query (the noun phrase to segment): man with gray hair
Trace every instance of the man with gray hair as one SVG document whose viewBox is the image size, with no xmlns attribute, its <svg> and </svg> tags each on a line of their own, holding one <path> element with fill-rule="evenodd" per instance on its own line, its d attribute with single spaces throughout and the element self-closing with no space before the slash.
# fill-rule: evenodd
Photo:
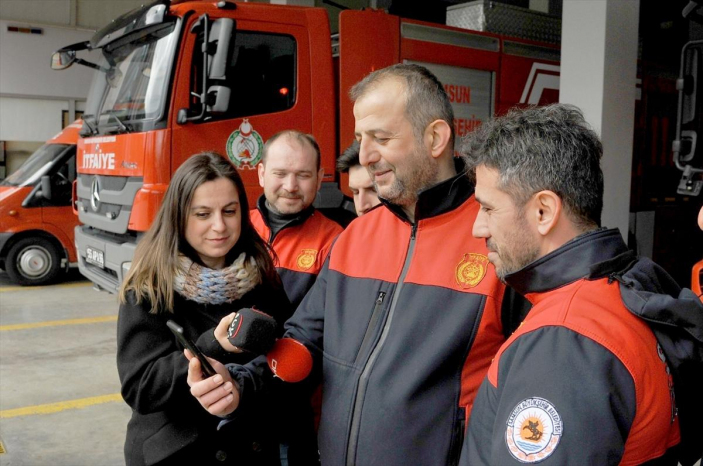
<svg viewBox="0 0 703 466">
<path fill-rule="evenodd" d="M 514 111 L 488 122 L 466 138 L 462 152 L 476 178 L 476 198 L 482 207 L 473 225 L 473 236 L 484 240 L 499 277 L 534 303 L 523 323 L 498 352 L 476 397 L 462 456 L 461 465 L 560 464 L 673 464 L 691 464 L 701 456 L 702 408 L 698 379 L 703 371 L 703 307 L 690 290 L 682 290 L 659 266 L 629 251 L 617 230 L 599 227 L 603 201 L 602 144 L 576 107 L 559 104 Z"/>
<path fill-rule="evenodd" d="M 404 466 L 410 464 L 443 466 L 456 464 L 475 393 L 494 355 L 510 330 L 501 321 L 504 288 L 489 265 L 485 244 L 461 226 L 474 220 L 479 208 L 473 196 L 473 187 L 459 159 L 454 158 L 453 111 L 441 82 L 423 66 L 400 64 L 374 72 L 351 89 L 355 120 L 355 135 L 360 144 L 360 160 L 371 176 L 383 205 L 354 220 L 337 239 L 316 283 L 286 325 L 286 336 L 302 342 L 312 354 L 313 370 L 310 380 L 322 380 L 322 410 L 318 437 L 322 464 Z M 201 380 L 196 360 L 191 361 L 191 391 L 211 414 L 229 414 L 266 383 L 266 374 L 253 364 L 225 371 L 215 364 L 222 378 Z M 234 378 L 236 389 L 231 393 L 220 387 Z"/>
</svg>

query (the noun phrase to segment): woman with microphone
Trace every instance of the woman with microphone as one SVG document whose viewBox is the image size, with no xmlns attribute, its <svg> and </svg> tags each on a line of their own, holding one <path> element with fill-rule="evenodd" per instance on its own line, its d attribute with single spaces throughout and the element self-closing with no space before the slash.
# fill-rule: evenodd
<svg viewBox="0 0 703 466">
<path fill-rule="evenodd" d="M 191 395 L 187 383 L 188 363 L 182 347 L 165 323 L 171 319 L 183 328 L 183 332 L 203 353 L 224 363 L 246 363 L 257 355 L 249 353 L 234 353 L 223 351 L 212 331 L 224 317 L 241 308 L 255 308 L 270 315 L 277 321 L 279 330 L 292 312 L 271 258 L 268 246 L 257 234 L 250 223 L 248 201 L 241 177 L 229 161 L 216 153 L 204 153 L 191 156 L 175 172 L 155 220 L 136 248 L 134 262 L 121 288 L 117 336 L 117 362 L 123 397 L 133 411 L 128 425 L 124 452 L 127 465 L 180 464 L 236 464 L 279 465 L 278 422 L 265 403 L 227 423 L 205 411 Z M 216 371 L 227 374 L 222 365 L 213 361 Z M 229 381 L 228 389 L 235 390 Z"/>
</svg>

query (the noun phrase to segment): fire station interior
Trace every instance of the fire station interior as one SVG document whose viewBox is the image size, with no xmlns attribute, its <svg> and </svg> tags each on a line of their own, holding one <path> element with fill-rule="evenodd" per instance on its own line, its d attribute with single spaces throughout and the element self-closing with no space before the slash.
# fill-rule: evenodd
<svg viewBox="0 0 703 466">
<path fill-rule="evenodd" d="M 588 121 L 601 136 L 604 145 L 605 201 L 602 224 L 620 229 L 632 249 L 662 265 L 681 286 L 690 287 L 694 265 L 703 259 L 703 234 L 695 223 L 703 201 L 703 150 L 688 156 L 680 145 L 678 160 L 674 148 L 681 117 L 679 113 L 680 89 L 691 84 L 680 79 L 683 45 L 703 38 L 703 1 L 678 0 L 659 2 L 635 0 L 477 0 L 467 3 L 462 0 L 269 0 L 273 3 L 328 9 L 331 33 L 338 33 L 338 14 L 345 9 L 377 8 L 399 17 L 446 25 L 450 14 L 470 5 L 486 14 L 485 30 L 500 33 L 500 19 L 490 15 L 504 7 L 535 13 L 557 27 L 557 34 L 531 35 L 523 38 L 561 47 L 559 100 L 581 106 Z M 0 261 L 0 465 L 124 465 L 123 443 L 130 410 L 121 398 L 115 360 L 118 303 L 115 295 L 97 289 L 80 273 L 65 247 L 53 243 L 26 260 L 59 261 L 59 270 L 50 283 L 26 286 L 7 273 L 8 261 L 19 256 L 4 251 Z M 43 163 L 23 166 L 48 141 L 84 114 L 93 71 L 78 65 L 58 73 L 49 69 L 51 54 L 62 46 L 87 40 L 109 21 L 146 2 L 137 0 L 1 0 L 0 5 L 0 190 L 0 235 L 12 236 L 5 226 L 27 206 L 9 207 L 7 193 L 25 169 L 31 171 L 23 178 L 41 186 L 41 176 L 31 174 L 42 169 L 53 189 L 53 200 L 41 206 L 70 209 L 70 185 L 76 178 L 76 161 L 68 155 L 50 167 Z M 694 108 L 700 129 L 703 108 Z M 30 247 L 39 241 L 40 236 L 20 244 Z M 693 10 L 687 17 L 682 14 L 687 7 Z"/>
</svg>

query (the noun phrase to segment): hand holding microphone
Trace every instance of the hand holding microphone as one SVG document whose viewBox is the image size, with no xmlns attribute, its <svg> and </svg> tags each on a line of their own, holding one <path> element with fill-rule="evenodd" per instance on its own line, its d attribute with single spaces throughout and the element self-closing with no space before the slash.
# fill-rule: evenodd
<svg viewBox="0 0 703 466">
<path fill-rule="evenodd" d="M 275 376 L 286 382 L 299 382 L 306 378 L 312 370 L 312 357 L 308 349 L 301 343 L 291 338 L 285 338 L 277 339 L 277 322 L 270 316 L 254 308 L 245 308 L 224 318 L 216 328 L 215 335 L 223 348 L 231 352 L 240 352 L 244 351 L 256 354 L 266 354 L 269 367 Z"/>
<path fill-rule="evenodd" d="M 265 354 L 272 347 L 276 340 L 277 328 L 277 323 L 273 317 L 254 308 L 244 308 L 236 312 L 229 325 L 227 331 L 227 338 L 230 344 L 240 350 L 256 354 Z"/>
</svg>

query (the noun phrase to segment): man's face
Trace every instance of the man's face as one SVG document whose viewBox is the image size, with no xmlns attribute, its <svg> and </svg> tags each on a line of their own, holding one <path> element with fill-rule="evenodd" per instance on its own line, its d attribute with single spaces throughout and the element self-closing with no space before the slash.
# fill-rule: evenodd
<svg viewBox="0 0 703 466">
<path fill-rule="evenodd" d="M 320 187 L 323 174 L 322 168 L 318 171 L 315 151 L 311 146 L 301 143 L 293 138 L 283 135 L 275 141 L 269 148 L 265 162 L 258 166 L 259 183 L 264 189 L 264 194 L 270 208 L 281 214 L 294 214 L 303 210 L 312 204 Z"/>
<path fill-rule="evenodd" d="M 349 187 L 352 192 L 356 211 L 358 216 L 361 216 L 380 203 L 376 190 L 367 170 L 360 165 L 356 165 L 349 168 Z"/>
<path fill-rule="evenodd" d="M 525 215 L 524 209 L 516 207 L 510 195 L 498 188 L 499 171 L 480 165 L 476 171 L 476 198 L 481 207 L 473 227 L 473 236 L 477 238 L 484 238 L 489 251 L 488 259 L 495 267 L 497 276 L 503 281 L 505 276 L 522 268 L 540 257 L 540 245 L 538 233 L 535 228 L 528 220 Z"/>
<path fill-rule="evenodd" d="M 411 123 L 405 116 L 405 104 L 406 98 L 404 84 L 396 78 L 387 78 L 356 101 L 354 106 L 355 126 L 355 135 L 360 144 L 360 163 L 367 169 L 379 196 L 397 205 L 408 206 L 416 203 L 418 191 L 437 183 L 439 167 L 432 158 L 429 146 L 415 137 Z"/>
</svg>

